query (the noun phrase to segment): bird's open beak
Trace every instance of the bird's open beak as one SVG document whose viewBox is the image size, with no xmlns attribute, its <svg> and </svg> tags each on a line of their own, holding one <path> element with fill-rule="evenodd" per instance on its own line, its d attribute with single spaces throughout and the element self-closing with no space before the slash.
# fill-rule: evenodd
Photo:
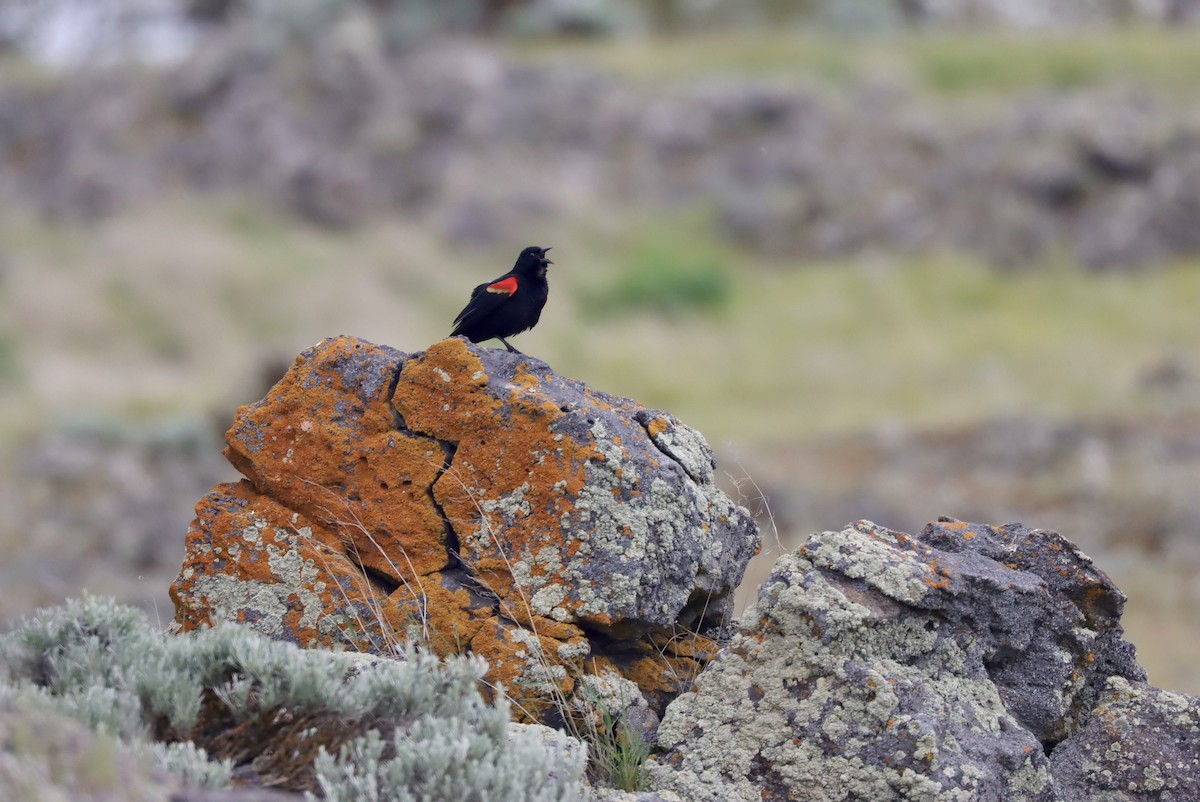
<svg viewBox="0 0 1200 802">
<path fill-rule="evenodd" d="M 551 247 L 547 247 L 543 249 L 543 262 L 548 265 L 550 264 L 554 264 L 554 262 L 546 258 L 545 257 L 545 253 L 552 249 Z"/>
</svg>

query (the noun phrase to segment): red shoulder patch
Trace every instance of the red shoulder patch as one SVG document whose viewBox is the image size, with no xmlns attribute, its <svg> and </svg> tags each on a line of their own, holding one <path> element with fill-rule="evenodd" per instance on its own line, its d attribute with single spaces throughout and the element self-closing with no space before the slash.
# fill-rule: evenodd
<svg viewBox="0 0 1200 802">
<path fill-rule="evenodd" d="M 492 293 L 505 294 L 511 296 L 517 291 L 518 285 L 518 280 L 514 275 L 493 283 L 487 286 L 487 291 Z"/>
</svg>

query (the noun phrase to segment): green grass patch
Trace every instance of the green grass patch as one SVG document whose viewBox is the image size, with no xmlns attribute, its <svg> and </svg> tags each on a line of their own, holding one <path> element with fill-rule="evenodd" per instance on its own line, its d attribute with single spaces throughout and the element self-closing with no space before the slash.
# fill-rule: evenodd
<svg viewBox="0 0 1200 802">
<path fill-rule="evenodd" d="M 651 745 L 637 732 L 618 716 L 599 706 L 600 721 L 586 737 L 589 748 L 589 760 L 596 784 L 628 792 L 648 791 L 644 769 L 645 764 L 651 753 Z"/>
<path fill-rule="evenodd" d="M 1024 91 L 1041 87 L 1072 89 L 1116 81 L 1136 81 L 1164 89 L 1195 93 L 1194 75 L 1200 74 L 1200 36 L 1196 32 L 1165 29 L 1115 29 L 1047 34 L 946 35 L 915 37 L 906 43 L 907 56 L 922 87 L 949 94 Z"/>
<path fill-rule="evenodd" d="M 1139 377 L 1169 356 L 1200 354 L 1200 262 L 1132 274 L 1091 274 L 1065 261 L 1018 273 L 998 272 L 964 256 L 763 263 L 720 244 L 708 231 L 708 220 L 700 213 L 669 218 L 593 217 L 588 230 L 563 226 L 552 238 L 551 297 L 538 328 L 519 337 L 517 346 L 568 376 L 676 413 L 717 444 L 860 430 L 888 421 L 920 426 L 963 425 L 1011 414 L 1140 414 L 1160 401 L 1139 386 Z M 379 225 L 347 237 L 314 234 L 300 226 L 268 227 L 265 234 L 231 234 L 222 215 L 200 206 L 115 220 L 89 238 L 30 231 L 10 249 L 12 268 L 0 301 L 12 341 L 0 350 L 21 358 L 7 403 L 13 421 L 32 411 L 60 414 L 81 402 L 40 388 L 58 386 L 52 368 L 86 378 L 91 405 L 110 409 L 194 407 L 247 385 L 265 354 L 286 360 L 323 337 L 344 332 L 414 352 L 445 336 L 471 287 L 502 272 L 513 259 L 509 247 L 486 253 L 450 251 L 417 226 Z M 70 259 L 59 259 L 65 241 L 85 244 Z M 55 299 L 51 314 L 33 313 L 49 292 Z M 1200 403 L 1180 394 L 1171 403 Z"/>
<path fill-rule="evenodd" d="M 627 313 L 651 312 L 672 315 L 688 312 L 713 310 L 727 303 L 732 297 L 732 282 L 727 254 L 716 245 L 688 238 L 682 239 L 658 235 L 644 238 L 634 243 L 622 254 L 617 255 L 617 262 L 610 272 L 600 274 L 604 282 L 581 293 L 580 300 L 585 310 L 594 316 Z"/>
<path fill-rule="evenodd" d="M 297 274 L 316 272 L 332 267 L 339 255 L 344 252 L 355 235 L 331 232 L 314 226 L 301 224 L 284 212 L 246 198 L 226 198 L 218 201 L 192 201 L 186 205 L 191 213 L 204 217 L 214 216 L 218 225 L 225 231 L 244 262 L 241 268 L 266 285 L 294 280 Z"/>
<path fill-rule="evenodd" d="M 593 320 L 584 331 L 562 331 L 557 349 L 571 359 L 545 355 L 557 368 L 605 388 L 671 410 L 713 440 L 769 440 L 858 430 L 891 421 L 920 427 L 970 424 L 1010 415 L 1142 414 L 1159 402 L 1139 386 L 1139 376 L 1165 354 L 1200 354 L 1200 325 L 1193 310 L 1200 293 L 1200 269 L 1189 263 L 1151 273 L 1098 275 L 1067 267 L 1015 275 L 998 272 L 964 258 L 944 257 L 924 260 L 822 264 L 786 269 L 743 261 L 730 264 L 733 294 L 721 314 L 662 320 L 647 316 Z"/>
<path fill-rule="evenodd" d="M 1000 94 L 1049 88 L 1077 88 L 1117 81 L 1146 83 L 1160 90 L 1194 97 L 1198 88 L 1195 78 L 1200 72 L 1200 30 L 1159 28 L 1114 28 L 1085 31 L 1032 33 L 949 30 L 855 35 L 785 29 L 767 33 L 726 33 L 670 38 L 628 38 L 581 43 L 547 42 L 536 44 L 524 42 L 512 50 L 515 57 L 539 60 L 568 58 L 588 62 L 599 68 L 642 83 L 694 81 L 715 76 L 810 78 L 840 86 L 875 78 L 907 80 L 919 88 L 945 95 Z"/>
<path fill-rule="evenodd" d="M 0 384 L 10 383 L 18 379 L 21 374 L 21 366 L 18 343 L 15 337 L 8 333 L 0 332 Z"/>
</svg>

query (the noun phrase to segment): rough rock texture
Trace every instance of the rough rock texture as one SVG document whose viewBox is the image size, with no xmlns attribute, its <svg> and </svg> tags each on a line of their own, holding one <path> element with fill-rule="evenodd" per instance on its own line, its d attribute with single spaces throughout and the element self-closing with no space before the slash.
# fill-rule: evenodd
<svg viewBox="0 0 1200 802">
<path fill-rule="evenodd" d="M 247 622 L 263 633 L 308 646 L 345 646 L 388 654 L 400 640 L 420 639 L 441 654 L 474 651 L 490 661 L 490 681 L 503 683 L 528 718 L 552 720 L 564 710 L 581 674 L 619 674 L 637 685 L 652 708 L 661 710 L 716 649 L 702 633 L 725 621 L 746 563 L 758 547 L 758 533 L 749 515 L 715 487 L 712 454 L 700 435 L 671 416 L 558 376 L 537 359 L 448 339 L 415 356 L 345 337 L 325 341 L 305 352 L 263 401 L 240 409 L 227 438 L 226 456 L 247 478 L 215 487 L 198 505 L 181 572 L 171 591 L 178 625 L 186 631 L 222 618 Z"/>
<path fill-rule="evenodd" d="M 621 790 L 599 787 L 588 788 L 586 799 L 590 802 L 688 802 L 673 792 L 665 791 L 626 792 Z"/>
<path fill-rule="evenodd" d="M 1200 699 L 1129 682 L 1119 677 L 1111 677 L 1103 695 L 1085 727 L 1056 748 L 1049 760 L 1056 785 L 1063 800 L 1098 800 L 1102 802 L 1137 802 L 1153 800 L 1200 800 Z"/>
<path fill-rule="evenodd" d="M 804 546 L 780 559 L 754 605 L 742 616 L 730 645 L 698 676 L 695 689 L 671 703 L 659 729 L 659 743 L 666 751 L 651 768 L 655 784 L 693 800 L 1009 800 L 1057 800 L 1045 751 L 1085 721 L 1110 677 L 1137 682 L 1145 679 L 1118 624 L 1124 597 L 1086 557 L 1058 534 L 1011 525 L 997 528 L 942 519 L 916 538 L 863 521 L 843 531 L 815 534 Z"/>
</svg>

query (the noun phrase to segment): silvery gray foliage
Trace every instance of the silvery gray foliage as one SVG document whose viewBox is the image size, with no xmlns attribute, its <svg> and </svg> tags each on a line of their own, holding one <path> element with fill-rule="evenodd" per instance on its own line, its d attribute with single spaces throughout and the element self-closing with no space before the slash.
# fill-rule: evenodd
<svg viewBox="0 0 1200 802">
<path fill-rule="evenodd" d="M 506 736 L 508 717 L 505 705 L 478 704 L 479 719 L 422 717 L 406 730 L 396 729 L 389 745 L 376 729 L 342 747 L 336 757 L 323 750 L 315 764 L 324 797 L 331 802 L 438 802 L 446 799 L 464 802 L 501 802 L 522 799 L 528 802 L 565 802 L 582 798 L 580 779 L 586 763 L 586 750 L 570 747 L 567 738 L 548 748 L 533 733 L 517 732 Z M 394 755 L 386 757 L 388 745 L 394 749 Z"/>
<path fill-rule="evenodd" d="M 487 665 L 479 658 L 440 659 L 410 650 L 403 661 L 369 658 L 356 654 L 307 651 L 288 643 L 270 640 L 233 624 L 172 638 L 151 625 L 142 612 L 107 599 L 88 597 L 39 613 L 0 638 L 0 702 L 17 701 L 57 712 L 129 743 L 149 748 L 159 765 L 193 785 L 214 787 L 229 783 L 232 766 L 210 761 L 204 750 L 185 740 L 172 744 L 150 744 L 149 721 L 165 721 L 176 738 L 184 739 L 199 717 L 203 690 L 210 689 L 233 710 L 248 710 L 253 689 L 253 711 L 280 708 L 348 719 L 369 718 L 383 729 L 350 743 L 336 758 L 326 754 L 318 763 L 319 782 L 331 799 L 564 801 L 579 798 L 585 754 L 564 744 L 549 748 L 523 732 L 507 738 L 508 703 L 486 703 L 477 690 Z M 385 745 L 395 743 L 394 757 Z"/>
<path fill-rule="evenodd" d="M 178 670 L 189 656 L 150 625 L 141 612 L 108 599 L 88 598 L 40 613 L 0 637 L 0 700 L 22 708 L 53 712 L 79 722 L 94 731 L 111 735 L 137 753 L 147 754 L 156 765 L 193 787 L 216 788 L 227 786 L 233 774 L 230 761 L 211 761 L 205 751 L 189 742 L 159 743 L 150 741 L 146 720 L 153 714 L 163 715 L 177 728 L 194 721 L 200 706 L 200 690 L 191 674 Z"/>
<path fill-rule="evenodd" d="M 211 760 L 205 750 L 188 741 L 170 743 L 155 742 L 142 745 L 150 752 L 156 765 L 182 780 L 185 786 L 199 788 L 224 788 L 230 785 L 233 773 L 232 761 L 224 760 L 219 762 Z"/>
</svg>

